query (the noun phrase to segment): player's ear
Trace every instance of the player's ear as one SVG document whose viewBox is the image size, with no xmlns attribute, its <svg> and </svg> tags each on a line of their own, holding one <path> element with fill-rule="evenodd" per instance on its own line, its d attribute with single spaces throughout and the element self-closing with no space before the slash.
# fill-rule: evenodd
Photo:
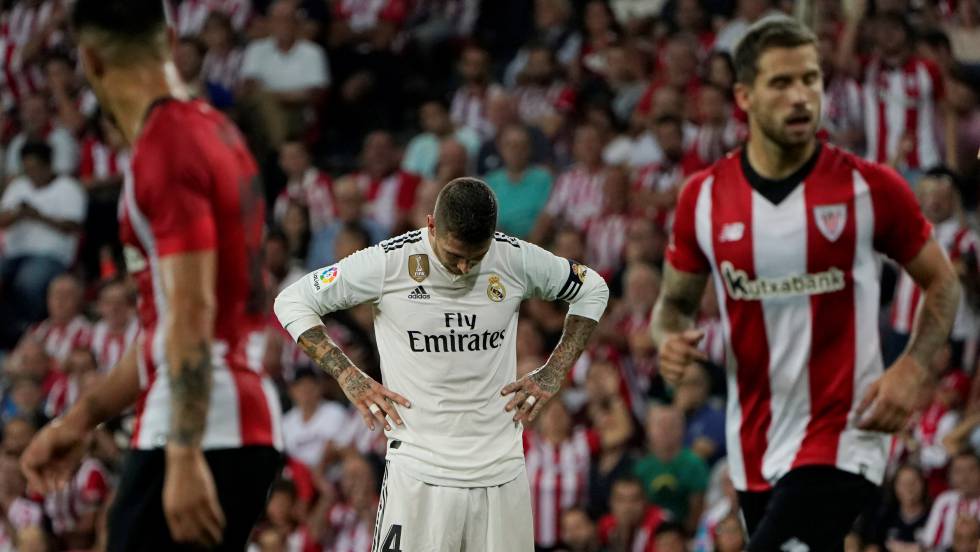
<svg viewBox="0 0 980 552">
<path fill-rule="evenodd" d="M 744 112 L 748 112 L 750 104 L 749 98 L 751 87 L 745 83 L 739 82 L 734 83 L 734 98 L 739 108 Z"/>
<path fill-rule="evenodd" d="M 88 75 L 96 79 L 100 79 L 104 75 L 105 69 L 105 63 L 97 50 L 89 45 L 79 45 L 79 58 L 83 67 Z"/>
<path fill-rule="evenodd" d="M 432 214 L 428 214 L 427 217 L 427 226 L 429 231 L 434 234 L 435 230 L 435 224 L 434 217 Z"/>
</svg>

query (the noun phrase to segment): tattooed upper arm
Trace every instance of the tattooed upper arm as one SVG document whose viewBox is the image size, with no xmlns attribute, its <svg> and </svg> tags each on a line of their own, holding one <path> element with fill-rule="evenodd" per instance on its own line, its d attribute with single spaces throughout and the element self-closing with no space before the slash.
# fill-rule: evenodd
<svg viewBox="0 0 980 552">
<path fill-rule="evenodd" d="M 697 313 L 709 274 L 705 273 L 689 273 L 675 269 L 669 262 L 665 262 L 659 298 L 654 308 L 651 327 L 654 340 L 658 345 L 664 334 L 685 330 L 693 325 L 694 317 Z"/>
</svg>

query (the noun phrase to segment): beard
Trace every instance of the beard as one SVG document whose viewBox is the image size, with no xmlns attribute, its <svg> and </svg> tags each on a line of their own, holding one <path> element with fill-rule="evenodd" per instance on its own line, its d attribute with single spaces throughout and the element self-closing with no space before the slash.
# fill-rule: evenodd
<svg viewBox="0 0 980 552">
<path fill-rule="evenodd" d="M 818 116 L 808 114 L 810 120 L 806 129 L 802 131 L 795 131 L 790 129 L 786 120 L 781 121 L 769 114 L 753 113 L 758 122 L 758 127 L 768 140 L 787 150 L 796 149 L 807 145 L 816 138 Z"/>
</svg>

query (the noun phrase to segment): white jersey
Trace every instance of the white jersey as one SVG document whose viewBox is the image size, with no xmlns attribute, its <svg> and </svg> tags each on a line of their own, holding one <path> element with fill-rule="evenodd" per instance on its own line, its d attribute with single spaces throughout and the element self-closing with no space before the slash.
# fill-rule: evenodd
<svg viewBox="0 0 980 552">
<path fill-rule="evenodd" d="M 516 379 L 516 330 L 520 303 L 527 298 L 568 301 L 569 313 L 598 321 L 606 306 L 608 290 L 600 275 L 584 266 L 556 256 L 535 245 L 497 233 L 486 256 L 467 275 L 454 275 L 444 268 L 431 247 L 428 230 L 422 228 L 378 244 L 310 274 L 285 289 L 276 299 L 275 312 L 293 339 L 321 323 L 321 315 L 367 302 L 374 305 L 374 323 L 384 385 L 412 402 L 412 408 L 398 407 L 405 425 L 386 432 L 389 442 L 387 459 L 426 484 L 465 487 L 497 486 L 513 480 L 524 471 L 521 428 L 504 409 L 510 397 L 501 396 L 502 388 Z"/>
</svg>

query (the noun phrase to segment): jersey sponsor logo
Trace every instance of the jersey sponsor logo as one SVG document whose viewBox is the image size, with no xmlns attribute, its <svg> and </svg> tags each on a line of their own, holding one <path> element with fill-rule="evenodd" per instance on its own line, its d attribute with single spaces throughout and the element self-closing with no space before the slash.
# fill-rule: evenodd
<svg viewBox="0 0 980 552">
<path fill-rule="evenodd" d="M 411 352 L 440 353 L 475 352 L 492 350 L 500 348 L 503 344 L 506 330 L 490 331 L 485 331 L 478 333 L 458 332 L 454 329 L 450 329 L 449 333 L 433 334 L 428 334 L 415 330 L 407 330 Z"/>
<path fill-rule="evenodd" d="M 334 283 L 339 278 L 339 268 L 335 266 L 330 266 L 318 273 L 314 273 L 312 280 L 312 287 L 315 292 L 319 292 L 325 289 Z"/>
<path fill-rule="evenodd" d="M 417 254 L 408 256 L 408 275 L 414 280 L 420 283 L 426 279 L 430 271 L 429 259 L 427 254 Z"/>
<path fill-rule="evenodd" d="M 721 263 L 721 275 L 729 295 L 734 300 L 756 300 L 804 295 L 815 295 L 839 291 L 845 288 L 846 284 L 844 272 L 833 267 L 823 272 L 778 278 L 763 278 L 751 279 L 746 272 L 735 268 L 730 262 L 725 261 Z"/>
<path fill-rule="evenodd" d="M 488 281 L 487 294 L 490 300 L 494 302 L 500 302 L 504 300 L 506 296 L 506 290 L 503 284 L 502 284 L 498 275 L 494 274 L 489 276 Z"/>
<path fill-rule="evenodd" d="M 425 289 L 423 286 L 419 285 L 413 290 L 408 294 L 407 298 L 415 300 L 430 299 L 431 297 L 429 293 Z"/>
<path fill-rule="evenodd" d="M 826 239 L 832 242 L 836 241 L 841 235 L 846 225 L 847 217 L 847 208 L 845 204 L 838 204 L 819 206 L 813 208 L 814 217 L 817 228 Z"/>
<path fill-rule="evenodd" d="M 744 232 L 745 227 L 743 222 L 735 222 L 733 223 L 728 223 L 723 226 L 719 238 L 719 242 L 736 242 L 742 239 Z"/>
</svg>

